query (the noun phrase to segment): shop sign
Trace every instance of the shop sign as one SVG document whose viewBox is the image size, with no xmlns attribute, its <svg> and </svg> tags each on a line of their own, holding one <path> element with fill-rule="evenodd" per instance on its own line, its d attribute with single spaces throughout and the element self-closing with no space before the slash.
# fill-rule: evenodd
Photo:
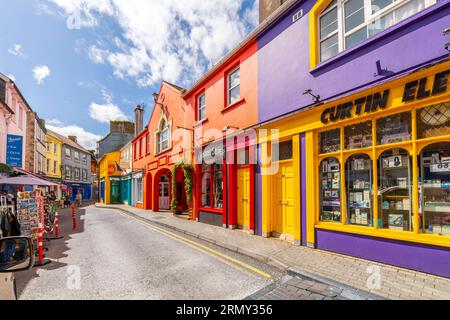
<svg viewBox="0 0 450 320">
<path fill-rule="evenodd" d="M 381 109 L 385 109 L 387 107 L 390 91 L 389 89 L 383 92 L 379 92 L 351 101 L 328 108 L 321 114 L 321 122 L 326 125 L 330 122 L 335 122 L 363 115 L 363 114 L 372 113 Z M 447 91 L 448 81 L 450 70 L 448 70 L 443 72 L 437 73 L 434 77 L 432 88 L 430 91 L 426 89 L 429 79 L 425 77 L 421 79 L 410 82 L 405 85 L 402 102 L 406 103 L 436 95 L 444 93 Z"/>
<path fill-rule="evenodd" d="M 212 164 L 216 163 L 221 164 L 225 158 L 226 151 L 222 143 L 219 145 L 214 143 L 209 145 L 202 151 L 204 152 L 199 153 L 203 158 L 203 162 L 207 164 Z M 197 163 L 202 163 L 201 161 Z"/>
<path fill-rule="evenodd" d="M 23 144 L 23 136 L 11 135 L 7 134 L 7 149 L 6 164 L 7 164 L 13 167 L 22 167 Z"/>
<path fill-rule="evenodd" d="M 133 174 L 133 179 L 139 179 L 143 178 L 143 174 L 144 173 L 141 172 Z"/>
</svg>

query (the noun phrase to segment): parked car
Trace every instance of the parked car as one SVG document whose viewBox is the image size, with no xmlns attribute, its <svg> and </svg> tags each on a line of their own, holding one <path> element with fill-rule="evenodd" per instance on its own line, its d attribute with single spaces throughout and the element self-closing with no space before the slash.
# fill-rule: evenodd
<svg viewBox="0 0 450 320">
<path fill-rule="evenodd" d="M 14 274 L 14 272 L 20 272 L 29 269 L 34 266 L 34 248 L 32 240 L 26 237 L 9 237 L 0 239 L 0 300 L 13 300 L 17 299 L 17 295 Z"/>
</svg>

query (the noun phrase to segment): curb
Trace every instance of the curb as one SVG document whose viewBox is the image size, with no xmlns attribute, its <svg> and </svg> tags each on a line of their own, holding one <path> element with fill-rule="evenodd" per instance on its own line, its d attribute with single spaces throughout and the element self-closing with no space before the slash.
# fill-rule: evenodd
<svg viewBox="0 0 450 320">
<path fill-rule="evenodd" d="M 346 298 L 350 299 L 365 300 L 389 300 L 388 298 L 381 296 L 359 289 L 358 289 L 336 281 L 320 276 L 304 271 L 294 267 L 289 267 L 287 270 L 288 275 L 294 276 L 296 277 L 305 278 L 330 285 L 331 286 L 336 287 L 343 290 L 341 295 Z"/>
<path fill-rule="evenodd" d="M 292 276 L 309 279 L 342 289 L 342 296 L 349 299 L 355 299 L 359 300 L 363 299 L 372 300 L 388 300 L 388 298 L 376 295 L 363 290 L 354 288 L 345 284 L 322 277 L 287 265 L 281 261 L 271 256 L 261 254 L 247 249 L 241 248 L 218 241 L 215 240 L 203 235 L 184 230 L 162 222 L 158 221 L 149 220 L 138 215 L 130 211 L 120 208 L 94 204 L 95 208 L 118 210 L 141 221 L 161 226 L 204 241 L 225 249 L 250 257 L 261 262 L 266 263 L 275 268 Z"/>
</svg>

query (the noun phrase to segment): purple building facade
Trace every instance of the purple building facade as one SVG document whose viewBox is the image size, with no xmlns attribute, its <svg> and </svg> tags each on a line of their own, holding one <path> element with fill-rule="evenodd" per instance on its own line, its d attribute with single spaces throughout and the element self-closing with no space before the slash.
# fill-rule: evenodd
<svg viewBox="0 0 450 320">
<path fill-rule="evenodd" d="M 257 214 L 257 234 L 265 236 L 286 234 L 298 244 L 447 277 L 450 277 L 450 197 L 447 189 L 450 182 L 450 171 L 439 171 L 433 166 L 446 162 L 450 146 L 450 84 L 450 56 L 446 46 L 450 38 L 444 31 L 450 27 L 450 1 L 392 1 L 382 22 L 368 39 L 353 40 L 361 35 L 352 19 L 365 9 L 366 28 L 370 29 L 369 16 L 378 10 L 357 7 L 371 1 L 288 1 L 282 15 L 272 21 L 258 37 L 258 114 L 262 128 L 280 130 L 282 142 L 291 140 L 291 155 L 280 161 L 289 173 L 292 158 L 293 185 L 300 185 L 300 192 L 289 199 L 282 199 L 280 203 L 301 202 L 293 210 L 286 208 L 282 210 L 270 208 L 282 195 L 275 195 L 278 191 L 271 186 L 285 178 L 285 173 L 269 179 L 260 171 L 256 176 L 258 193 Z M 422 125 L 429 111 L 447 117 L 439 123 L 439 137 L 428 121 L 427 134 L 422 136 Z M 362 170 L 367 170 L 367 182 L 361 192 L 354 192 L 354 187 L 364 179 L 355 177 L 353 170 L 355 164 L 362 164 Z M 369 128 L 366 145 L 358 145 L 355 133 L 347 135 L 353 128 L 360 135 L 365 125 Z M 357 102 L 359 97 L 367 97 L 366 105 L 372 104 L 372 109 L 366 107 L 366 113 L 358 111 Z M 337 130 L 337 149 L 332 149 L 333 130 Z M 298 215 L 300 221 L 279 227 L 279 221 L 296 221 Z M 414 88 L 413 96 L 408 101 L 408 88 Z M 383 28 L 391 14 L 393 18 L 389 27 Z M 393 127 L 392 122 L 401 118 L 406 120 Z M 391 165 L 389 161 L 397 157 L 402 164 L 395 163 Z M 339 49 L 332 47 L 336 37 Z M 395 129 L 397 141 L 389 131 Z M 435 89 L 443 78 L 441 90 Z M 379 108 L 371 101 L 378 98 Z M 406 134 L 400 132 L 406 122 Z M 349 100 L 351 109 L 344 109 Z M 336 10 L 338 21 L 332 19 Z M 386 99 L 380 102 L 383 91 Z M 260 158 L 264 148 L 260 145 Z"/>
</svg>

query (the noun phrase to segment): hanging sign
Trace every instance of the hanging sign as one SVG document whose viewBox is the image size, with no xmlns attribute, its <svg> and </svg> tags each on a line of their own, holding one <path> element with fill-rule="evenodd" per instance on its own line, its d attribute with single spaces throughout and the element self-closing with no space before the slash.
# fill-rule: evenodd
<svg viewBox="0 0 450 320">
<path fill-rule="evenodd" d="M 13 167 L 22 167 L 23 147 L 23 136 L 11 135 L 7 134 L 7 147 L 6 164 L 7 164 Z"/>
</svg>

